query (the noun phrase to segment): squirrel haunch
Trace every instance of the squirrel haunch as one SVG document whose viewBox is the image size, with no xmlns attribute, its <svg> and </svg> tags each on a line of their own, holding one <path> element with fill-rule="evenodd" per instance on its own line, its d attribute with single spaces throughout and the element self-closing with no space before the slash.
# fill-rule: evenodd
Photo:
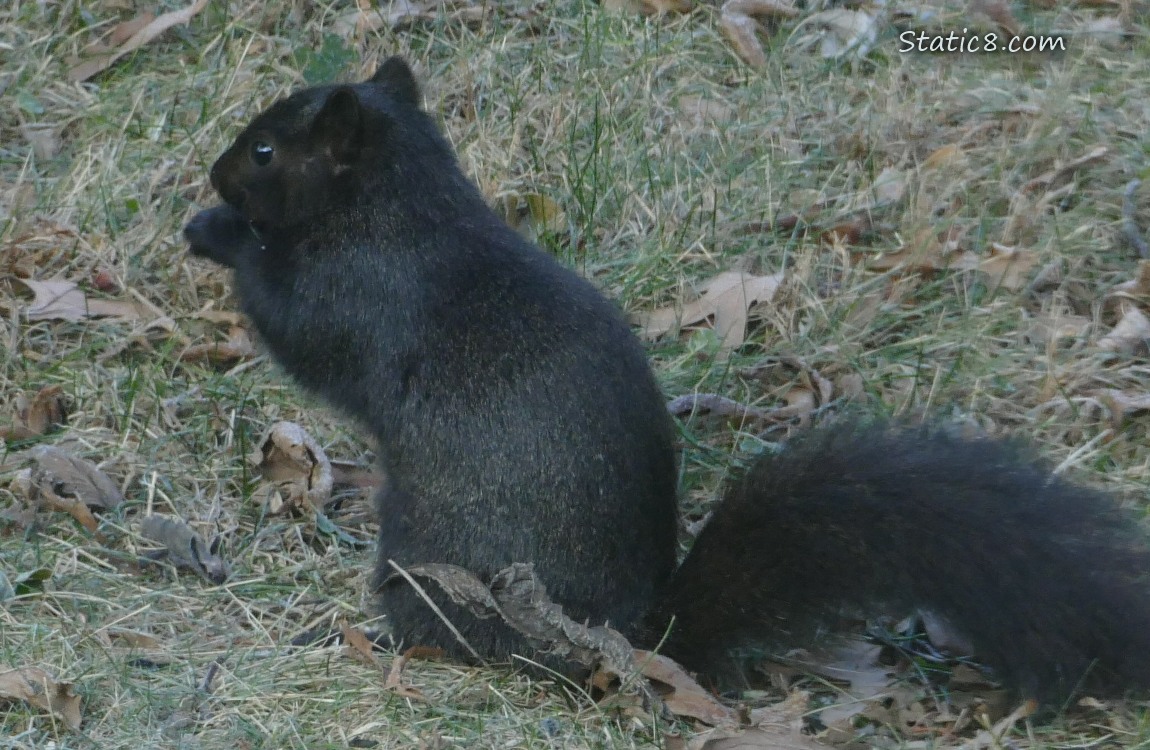
<svg viewBox="0 0 1150 750">
<path fill-rule="evenodd" d="M 728 649 L 752 642 L 795 645 L 842 606 L 920 606 L 939 612 L 968 636 L 1007 682 L 1035 697 L 1065 697 L 1089 673 L 1109 691 L 1150 684 L 1150 591 L 1144 579 L 1150 557 L 1145 537 L 1112 497 L 1051 477 L 1008 443 L 952 440 L 941 433 L 846 425 L 824 427 L 757 461 L 729 490 L 683 564 L 676 570 L 676 434 L 642 348 L 616 307 L 590 284 L 508 228 L 460 169 L 451 148 L 420 105 L 419 89 L 406 62 L 392 57 L 365 83 L 307 88 L 275 103 L 249 124 L 211 169 L 212 184 L 226 203 L 196 215 L 185 231 L 193 252 L 232 268 L 241 304 L 279 363 L 297 379 L 373 432 L 388 481 L 376 500 L 381 525 L 375 586 L 395 639 L 461 652 L 456 640 L 407 584 L 391 580 L 388 563 L 450 562 L 486 577 L 512 562 L 532 562 L 551 595 L 574 619 L 609 624 L 651 647 L 674 621 L 664 651 L 689 667 L 714 674 L 729 671 Z M 434 597 L 466 638 L 487 659 L 532 653 L 525 641 L 494 620 L 479 620 Z"/>
</svg>

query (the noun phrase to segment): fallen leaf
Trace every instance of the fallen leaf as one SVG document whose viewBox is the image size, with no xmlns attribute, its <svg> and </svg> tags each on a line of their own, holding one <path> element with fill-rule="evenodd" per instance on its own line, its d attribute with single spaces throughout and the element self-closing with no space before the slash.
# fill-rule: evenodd
<svg viewBox="0 0 1150 750">
<path fill-rule="evenodd" d="M 1110 417 L 1111 427 L 1116 430 L 1120 429 L 1125 418 L 1133 414 L 1150 410 L 1150 393 L 1134 393 L 1117 389 L 1098 389 L 1088 394 L 1106 406 Z"/>
<path fill-rule="evenodd" d="M 503 216 L 508 225 L 533 240 L 545 234 L 561 233 L 567 229 L 566 214 L 557 202 L 546 196 L 538 193 L 505 195 L 500 202 Z"/>
<path fill-rule="evenodd" d="M 873 210 L 894 204 L 901 200 L 906 193 L 908 180 L 908 172 L 891 167 L 886 167 L 880 172 L 871 185 L 865 200 L 860 208 Z"/>
<path fill-rule="evenodd" d="M 1032 343 L 1057 345 L 1068 339 L 1077 340 L 1085 338 L 1094 322 L 1088 317 L 1065 313 L 1054 315 L 1044 315 L 1032 319 L 1024 334 L 1025 338 Z"/>
<path fill-rule="evenodd" d="M 687 746 L 688 750 L 826 750 L 826 746 L 793 730 L 777 727 L 758 727 L 742 730 L 716 729 L 700 734 L 693 738 Z"/>
<path fill-rule="evenodd" d="M 676 13 L 680 14 L 690 12 L 694 7 L 692 0 L 603 0 L 603 7 L 613 12 L 621 12 L 636 15 L 660 15 L 670 13 Z"/>
<path fill-rule="evenodd" d="M 1117 48 L 1124 44 L 1128 35 L 1128 31 L 1120 19 L 1112 16 L 1087 19 L 1076 25 L 1072 32 L 1074 39 L 1093 39 L 1112 48 Z"/>
<path fill-rule="evenodd" d="M 792 4 L 783 0 L 728 0 L 721 8 L 720 29 L 732 44 L 736 52 L 744 62 L 752 67 L 761 68 L 766 64 L 765 53 L 757 35 L 760 21 L 798 17 L 799 11 Z"/>
<path fill-rule="evenodd" d="M 136 17 L 118 24 L 114 27 L 108 36 L 107 43 L 110 47 L 118 47 L 122 45 L 153 22 L 156 18 L 155 14 L 149 11 L 144 11 Z"/>
<path fill-rule="evenodd" d="M 698 125 L 730 122 L 734 115 L 734 109 L 731 105 L 717 99 L 694 96 L 682 96 L 677 99 L 676 105 L 679 111 Z"/>
<path fill-rule="evenodd" d="M 84 81 L 107 69 L 122 57 L 145 45 L 173 26 L 187 23 L 207 6 L 209 0 L 196 0 L 193 4 L 180 10 L 169 12 L 157 17 L 134 32 L 123 44 L 116 49 L 83 62 L 68 71 L 67 79 L 74 82 Z"/>
<path fill-rule="evenodd" d="M 785 277 L 783 273 L 761 276 L 751 276 L 742 272 L 722 272 L 706 282 L 698 300 L 681 306 L 669 306 L 638 316 L 643 335 L 652 340 L 678 328 L 689 328 L 709 320 L 722 343 L 722 351 L 730 351 L 744 342 L 749 309 L 754 305 L 771 301 Z"/>
<path fill-rule="evenodd" d="M 62 144 L 61 140 L 62 126 L 54 124 L 26 123 L 19 126 L 19 130 L 22 136 L 31 147 L 34 155 L 38 160 L 47 161 L 55 157 L 59 151 Z"/>
<path fill-rule="evenodd" d="M 417 646 L 406 650 L 393 661 L 384 684 L 385 690 L 405 698 L 427 701 L 426 697 L 420 689 L 414 686 L 404 683 L 402 679 L 406 666 L 412 659 L 441 659 L 444 653 L 443 649 Z"/>
<path fill-rule="evenodd" d="M 833 8 L 810 15 L 803 19 L 796 27 L 793 34 L 800 46 L 808 47 L 817 41 L 820 54 L 824 59 L 837 59 L 850 56 L 860 59 L 866 57 L 878 40 L 878 20 L 876 15 L 866 11 L 841 8 Z M 814 28 L 804 36 L 799 36 L 799 32 L 808 26 Z"/>
<path fill-rule="evenodd" d="M 1107 295 L 1135 299 L 1150 297 L 1150 260 L 1143 259 L 1139 261 L 1134 279 L 1117 284 Z"/>
<path fill-rule="evenodd" d="M 948 167 L 964 159 L 965 155 L 961 146 L 957 144 L 950 144 L 939 148 L 926 157 L 920 165 L 920 169 L 925 170 L 937 170 L 944 167 Z"/>
<path fill-rule="evenodd" d="M 1003 0 L 971 0 L 970 11 L 983 13 L 995 23 L 1001 31 L 1010 36 L 1019 36 L 1023 34 L 1023 26 L 1014 16 L 1008 4 Z"/>
<path fill-rule="evenodd" d="M 175 568 L 191 570 L 205 580 L 218 585 L 224 583 L 230 574 L 228 563 L 218 554 L 220 541 L 218 537 L 209 544 L 183 520 L 159 514 L 150 514 L 142 520 L 140 530 L 142 536 L 163 545 L 164 549 L 147 556 L 151 559 L 167 559 Z"/>
<path fill-rule="evenodd" d="M 551 601 L 544 585 L 535 574 L 530 564 L 513 564 L 497 572 L 489 585 L 483 583 L 472 573 L 456 566 L 435 563 L 415 564 L 401 567 L 388 560 L 394 571 L 381 586 L 401 584 L 405 581 L 426 598 L 426 591 L 415 581 L 416 577 L 431 580 L 454 602 L 481 618 L 497 615 L 507 624 L 553 656 L 592 666 L 602 663 L 617 675 L 632 675 L 638 673 L 633 650 L 626 638 L 608 626 L 592 626 L 574 621 L 563 613 L 562 607 Z M 456 633 L 462 644 L 477 656 L 461 634 Z M 649 690 L 647 697 L 654 705 L 659 701 Z"/>
<path fill-rule="evenodd" d="M 379 666 L 379 661 L 375 654 L 373 643 L 361 629 L 352 626 L 345 620 L 341 620 L 340 625 L 340 631 L 348 653 L 354 654 L 359 661 L 372 666 Z"/>
<path fill-rule="evenodd" d="M 678 664 L 667 657 L 636 648 L 633 656 L 645 677 L 667 688 L 659 693 L 667 709 L 677 716 L 697 719 L 711 726 L 738 726 L 740 722 L 736 711 L 720 703 Z M 619 675 L 624 679 L 628 675 Z"/>
<path fill-rule="evenodd" d="M 22 700 L 39 709 L 48 711 L 63 720 L 66 726 L 73 730 L 78 730 L 81 725 L 81 699 L 75 692 L 72 683 L 55 681 L 45 670 L 35 667 L 25 667 L 0 672 L 0 697 L 16 700 Z"/>
<path fill-rule="evenodd" d="M 1144 349 L 1150 339 L 1150 319 L 1138 308 L 1132 304 L 1127 303 L 1122 306 L 1122 313 L 1118 322 L 1110 332 L 1099 339 L 1097 344 L 1100 349 L 1116 352 L 1131 353 Z"/>
<path fill-rule="evenodd" d="M 139 320 L 149 317 L 149 311 L 135 303 L 117 300 L 91 299 L 73 282 L 64 280 L 36 281 L 29 279 L 14 279 L 16 283 L 23 285 L 34 295 L 24 312 L 28 320 L 59 320 L 74 321 L 97 317 L 111 317 L 129 320 Z"/>
<path fill-rule="evenodd" d="M 17 413 L 12 426 L 0 427 L 0 438 L 8 440 L 19 440 L 46 435 L 52 430 L 63 426 L 67 419 L 67 401 L 60 385 L 42 387 L 30 401 L 23 393 L 16 398 Z"/>
<path fill-rule="evenodd" d="M 1028 181 L 1020 188 L 1023 193 L 1034 192 L 1041 188 L 1049 189 L 1052 184 L 1067 179 L 1079 170 L 1094 163 L 1101 161 L 1109 154 L 1109 148 L 1105 146 L 1097 146 L 1086 154 Z"/>
<path fill-rule="evenodd" d="M 38 446 L 28 453 L 33 458 L 32 482 L 42 490 L 47 489 L 57 494 L 75 497 L 85 506 L 106 510 L 116 508 L 124 499 L 118 486 L 94 464 L 53 446 Z"/>
<path fill-rule="evenodd" d="M 1038 261 L 1038 255 L 1033 251 L 1015 248 L 991 242 L 989 254 L 977 260 L 977 270 L 988 275 L 988 287 L 993 291 L 1000 285 L 1014 292 L 1025 287 L 1031 271 Z"/>
<path fill-rule="evenodd" d="M 201 344 L 190 346 L 180 353 L 179 360 L 183 362 L 206 362 L 214 365 L 229 366 L 246 359 L 250 359 L 255 356 L 256 350 L 247 329 L 241 326 L 233 326 L 229 330 L 225 341 Z"/>
<path fill-rule="evenodd" d="M 282 512 L 286 508 L 309 509 L 321 510 L 330 498 L 333 484 L 333 477 L 330 462 L 322 448 L 302 427 L 295 423 L 283 421 L 275 423 L 270 427 L 248 459 L 272 486 L 264 494 L 271 512 Z"/>
</svg>

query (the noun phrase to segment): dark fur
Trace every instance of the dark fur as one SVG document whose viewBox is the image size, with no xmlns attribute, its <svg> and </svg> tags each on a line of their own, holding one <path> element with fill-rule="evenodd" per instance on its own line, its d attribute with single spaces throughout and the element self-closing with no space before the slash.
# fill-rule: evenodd
<svg viewBox="0 0 1150 750">
<path fill-rule="evenodd" d="M 376 585 L 396 639 L 460 651 L 454 639 L 405 583 L 390 582 L 388 563 L 453 562 L 486 577 L 511 562 L 532 562 L 551 594 L 573 618 L 609 623 L 652 646 L 673 616 L 677 621 L 665 651 L 697 670 L 724 670 L 727 648 L 749 641 L 788 642 L 843 605 L 927 606 L 953 621 L 1012 685 L 1038 696 L 1066 695 L 1096 661 L 1108 688 L 1150 683 L 1150 597 L 1141 575 L 1150 560 L 1145 541 L 1111 498 L 1047 476 L 1003 444 L 860 427 L 825 427 L 777 456 L 764 456 L 732 488 L 673 580 L 676 534 L 674 431 L 642 350 L 615 307 L 584 280 L 520 237 L 490 210 L 419 103 L 418 89 L 405 63 L 393 57 L 367 83 L 305 89 L 275 104 L 250 124 L 212 168 L 212 182 L 226 203 L 197 215 L 185 230 L 194 252 L 233 268 L 241 304 L 278 360 L 300 382 L 361 421 L 378 439 L 388 485 L 377 498 L 381 526 Z M 523 642 L 495 620 L 478 621 L 444 604 L 453 621 L 482 655 L 499 660 L 527 650 Z"/>
</svg>

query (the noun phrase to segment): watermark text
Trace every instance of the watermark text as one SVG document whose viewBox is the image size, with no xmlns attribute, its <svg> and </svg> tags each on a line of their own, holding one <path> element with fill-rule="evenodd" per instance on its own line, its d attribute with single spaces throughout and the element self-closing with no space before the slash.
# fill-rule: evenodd
<svg viewBox="0 0 1150 750">
<path fill-rule="evenodd" d="M 1063 52 L 1066 48 L 1064 37 L 1055 35 L 1005 35 L 994 32 L 978 33 L 968 33 L 965 27 L 961 32 L 951 31 L 947 33 L 929 33 L 924 31 L 906 30 L 899 35 L 899 51 L 903 53 L 970 53 L 974 54 L 993 53 L 1004 53 Z"/>
</svg>

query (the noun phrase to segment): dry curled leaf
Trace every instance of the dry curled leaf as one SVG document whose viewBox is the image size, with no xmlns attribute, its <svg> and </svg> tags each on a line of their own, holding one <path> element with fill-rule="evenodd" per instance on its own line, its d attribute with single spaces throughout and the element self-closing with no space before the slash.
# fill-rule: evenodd
<svg viewBox="0 0 1150 750">
<path fill-rule="evenodd" d="M 187 362 L 206 362 L 217 365 L 230 366 L 242 360 L 249 359 L 255 356 L 256 350 L 246 328 L 239 326 L 232 326 L 229 330 L 225 341 L 194 345 L 187 348 L 179 356 L 180 361 Z"/>
<path fill-rule="evenodd" d="M 379 666 L 379 661 L 374 652 L 374 644 L 367 636 L 362 629 L 351 626 L 346 620 L 341 620 L 340 625 L 341 636 L 346 647 L 346 652 L 353 655 L 359 660 L 366 664 L 373 666 Z"/>
<path fill-rule="evenodd" d="M 271 485 L 263 494 L 271 512 L 282 512 L 288 508 L 321 510 L 330 498 L 333 484 L 332 467 L 324 451 L 309 433 L 296 423 L 282 421 L 272 425 L 259 442 L 258 446 L 247 458 Z"/>
<path fill-rule="evenodd" d="M 1132 304 L 1127 304 L 1122 305 L 1122 313 L 1118 322 L 1110 332 L 1099 339 L 1097 343 L 1098 347 L 1104 350 L 1123 353 L 1133 353 L 1145 348 L 1150 337 L 1150 319 L 1138 308 Z"/>
<path fill-rule="evenodd" d="M 687 746 L 687 750 L 825 750 L 826 746 L 793 730 L 771 726 L 765 726 L 739 730 L 717 728 L 694 737 Z"/>
<path fill-rule="evenodd" d="M 636 648 L 634 655 L 644 677 L 665 687 L 659 693 L 667 709 L 677 716 L 696 719 L 712 726 L 738 726 L 740 722 L 738 712 L 718 702 L 710 691 L 704 689 L 678 664 L 667 657 Z M 629 675 L 618 675 L 624 679 Z"/>
<path fill-rule="evenodd" d="M 1012 291 L 1017 291 L 1024 288 L 1032 270 L 1038 262 L 1038 255 L 1035 251 L 1006 246 L 992 241 L 987 255 L 977 258 L 976 265 L 977 270 L 987 275 L 987 286 L 992 291 L 1000 286 Z"/>
<path fill-rule="evenodd" d="M 117 507 L 124 499 L 118 487 L 111 479 L 92 463 L 53 446 L 39 446 L 31 450 L 29 455 L 33 458 L 32 482 L 42 490 L 47 489 L 58 495 L 75 497 L 86 506 L 105 510 Z"/>
<path fill-rule="evenodd" d="M 563 232 L 566 228 L 566 214 L 557 202 L 546 196 L 538 193 L 505 195 L 499 202 L 499 207 L 508 225 L 531 239 L 535 239 L 542 235 Z"/>
<path fill-rule="evenodd" d="M 1068 179 L 1078 171 L 1097 162 L 1102 161 L 1109 153 L 1110 149 L 1105 146 L 1097 146 L 1084 155 L 1059 166 L 1029 181 L 1022 186 L 1021 191 L 1025 193 L 1033 192 L 1039 189 L 1049 189 L 1055 184 Z"/>
<path fill-rule="evenodd" d="M 757 22 L 749 16 L 738 14 L 729 14 L 724 12 L 720 18 L 720 28 L 731 43 L 739 57 L 748 65 L 755 68 L 763 68 L 766 64 L 766 57 L 761 43 L 757 37 Z"/>
<path fill-rule="evenodd" d="M 791 4 L 782 0 L 729 0 L 721 7 L 720 28 L 742 60 L 751 67 L 762 68 L 766 63 L 765 53 L 757 35 L 760 22 L 768 19 L 793 18 L 799 15 L 799 11 Z"/>
<path fill-rule="evenodd" d="M 694 9 L 693 0 L 602 0 L 603 7 L 611 11 L 640 15 L 659 15 L 671 13 L 687 13 Z"/>
<path fill-rule="evenodd" d="M 753 305 L 771 301 L 785 277 L 782 273 L 765 276 L 753 276 L 740 272 L 723 272 L 706 282 L 698 299 L 686 304 L 669 306 L 638 316 L 645 338 L 653 339 L 677 328 L 688 328 L 709 321 L 722 342 L 722 350 L 729 351 L 741 345 L 745 338 L 749 310 Z"/>
<path fill-rule="evenodd" d="M 57 681 L 44 670 L 37 667 L 24 667 L 0 672 L 0 698 L 24 701 L 39 709 L 48 711 L 61 719 L 71 730 L 78 730 L 81 725 L 81 699 L 74 691 L 72 683 Z"/>
<path fill-rule="evenodd" d="M 141 535 L 162 545 L 164 549 L 153 555 L 148 555 L 152 559 L 166 559 L 177 568 L 191 570 L 209 582 L 219 585 L 226 581 L 230 573 L 229 565 L 219 554 L 219 537 L 215 539 L 209 544 L 195 531 L 183 521 L 177 518 L 157 514 L 153 514 L 145 517 L 141 523 Z"/>
<path fill-rule="evenodd" d="M 116 49 L 98 55 L 77 65 L 67 72 L 67 76 L 70 81 L 84 81 L 107 69 L 122 57 L 145 45 L 173 26 L 187 23 L 207 6 L 209 0 L 196 0 L 193 4 L 179 10 L 166 13 L 141 26 Z"/>
<path fill-rule="evenodd" d="M 795 38 L 802 47 L 809 47 L 818 44 L 820 55 L 826 59 L 837 59 L 849 56 L 860 59 L 865 57 L 878 42 L 879 18 L 873 11 L 832 8 L 804 18 L 795 29 Z M 805 35 L 800 35 L 800 31 L 806 31 Z"/>
<path fill-rule="evenodd" d="M 431 580 L 458 605 L 465 607 L 474 615 L 481 618 L 498 617 L 539 647 L 558 657 L 576 661 L 587 666 L 603 663 L 617 674 L 634 675 L 637 670 L 631 646 L 621 634 L 607 626 L 591 626 L 575 622 L 564 614 L 561 607 L 550 600 L 543 584 L 536 576 L 530 564 L 514 564 L 496 573 L 489 586 L 480 581 L 473 573 L 456 566 L 434 563 L 410 565 L 402 568 L 389 561 L 396 570 L 383 584 L 387 585 L 417 577 Z"/>
<path fill-rule="evenodd" d="M 24 286 L 33 294 L 33 298 L 24 309 L 25 316 L 29 321 L 50 320 L 78 321 L 89 318 L 109 317 L 127 320 L 140 320 L 150 317 L 150 311 L 136 303 L 120 300 L 89 298 L 75 282 L 60 280 L 39 281 L 28 279 L 13 279 L 16 283 Z"/>
<path fill-rule="evenodd" d="M 426 701 L 426 697 L 418 687 L 403 683 L 402 679 L 406 665 L 413 659 L 441 659 L 445 651 L 439 648 L 415 646 L 406 650 L 393 661 L 384 684 L 384 689 L 389 692 L 405 698 Z"/>
<path fill-rule="evenodd" d="M 21 440 L 45 435 L 66 423 L 68 411 L 66 398 L 60 385 L 44 386 L 30 400 L 24 393 L 18 396 L 16 402 L 17 411 L 13 425 L 0 427 L 0 439 Z"/>
</svg>

